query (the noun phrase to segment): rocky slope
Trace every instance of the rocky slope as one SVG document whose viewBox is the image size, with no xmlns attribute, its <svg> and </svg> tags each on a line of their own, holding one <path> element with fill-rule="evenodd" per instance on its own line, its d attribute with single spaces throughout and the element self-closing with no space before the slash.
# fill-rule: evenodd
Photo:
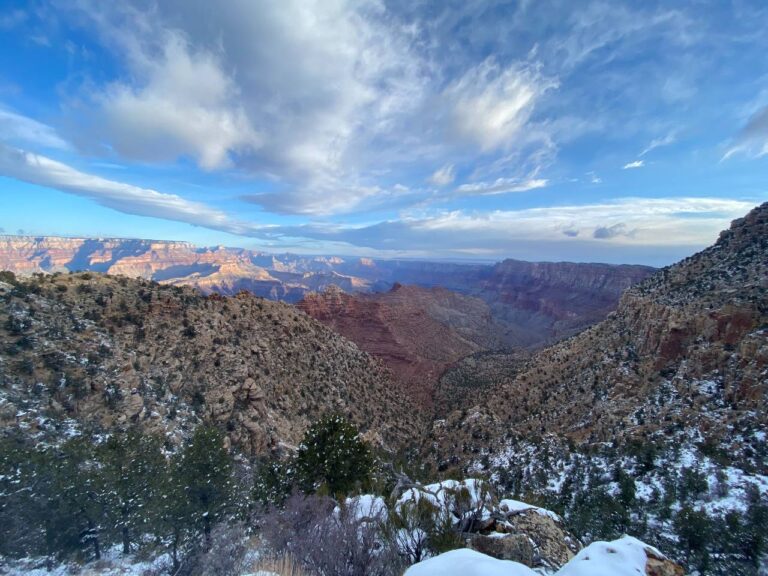
<svg viewBox="0 0 768 576">
<path fill-rule="evenodd" d="M 409 391 L 411 396 L 423 406 L 432 406 L 435 383 L 447 367 L 464 357 L 481 350 L 503 346 L 502 329 L 492 319 L 488 306 L 480 299 L 465 296 L 440 288 L 429 289 L 396 284 L 390 292 L 370 294 L 347 294 L 336 288 L 308 295 L 297 305 L 301 310 L 353 341 L 363 350 L 380 359 Z"/>
<path fill-rule="evenodd" d="M 135 423 L 165 435 L 173 444 L 201 421 L 211 421 L 226 431 L 232 444 L 252 456 L 297 443 L 309 423 L 326 412 L 346 413 L 375 443 L 392 450 L 403 447 L 419 435 L 418 417 L 378 363 L 352 343 L 292 307 L 245 294 L 227 298 L 216 295 L 206 297 L 189 288 L 168 287 L 146 281 L 84 273 L 45 276 L 20 282 L 5 272 L 0 288 L 0 427 L 5 430 L 20 429 L 42 440 L 60 439 L 78 428 L 102 431 Z"/>
<path fill-rule="evenodd" d="M 755 573 L 760 560 L 735 542 L 748 541 L 768 529 L 768 447 L 766 443 L 768 396 L 768 203 L 733 223 L 712 247 L 663 270 L 623 294 L 618 309 L 604 321 L 521 362 L 507 356 L 505 365 L 491 355 L 480 369 L 468 402 L 435 421 L 425 449 L 441 471 L 457 467 L 474 471 L 483 470 L 514 493 L 535 494 L 562 512 L 575 532 L 589 539 L 615 537 L 625 532 L 644 538 L 706 574 L 716 562 L 720 573 Z M 728 534 L 731 540 L 712 537 L 720 533 Z M 689 526 L 696 536 L 685 536 Z"/>
<path fill-rule="evenodd" d="M 732 225 L 712 247 L 663 270 L 623 294 L 618 309 L 603 322 L 534 356 L 523 370 L 508 373 L 490 386 L 469 416 L 453 413 L 449 426 L 463 437 L 481 434 L 483 447 L 502 439 L 509 424 L 514 423 L 514 433 L 523 435 L 558 434 L 577 443 L 594 443 L 647 436 L 655 432 L 694 427 L 713 441 L 734 439 L 733 430 L 764 425 L 768 390 L 768 205 L 763 205 Z M 729 443 L 729 449 L 741 452 L 748 447 L 739 441 Z M 472 452 L 472 442 L 467 443 L 465 454 Z"/>
<path fill-rule="evenodd" d="M 520 373 L 488 390 L 469 428 L 481 426 L 494 437 L 504 436 L 505 424 L 513 422 L 516 433 L 527 435 L 545 432 L 563 435 L 580 444 L 644 436 L 660 431 L 694 427 L 713 441 L 733 439 L 732 430 L 764 425 L 768 376 L 768 207 L 763 205 L 725 231 L 714 246 L 662 271 L 623 294 L 618 309 L 607 319 L 578 335 L 538 353 Z M 735 441 L 729 448 L 741 453 L 747 446 Z"/>
</svg>

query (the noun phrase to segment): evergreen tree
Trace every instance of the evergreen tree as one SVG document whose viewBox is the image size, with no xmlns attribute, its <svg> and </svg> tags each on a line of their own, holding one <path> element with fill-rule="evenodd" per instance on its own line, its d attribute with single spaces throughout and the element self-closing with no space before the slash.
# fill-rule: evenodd
<svg viewBox="0 0 768 576">
<path fill-rule="evenodd" d="M 181 486 L 187 505 L 186 510 L 181 513 L 186 516 L 193 527 L 200 527 L 207 543 L 209 543 L 212 525 L 220 519 L 228 504 L 232 488 L 232 464 L 230 456 L 224 445 L 224 436 L 218 429 L 207 426 L 200 426 L 196 430 L 191 440 L 184 448 L 176 461 L 172 473 L 175 477 L 173 492 Z"/>
<path fill-rule="evenodd" d="M 21 557 L 41 554 L 45 552 L 45 532 L 42 528 L 47 512 L 40 494 L 41 486 L 39 471 L 42 460 L 41 454 L 19 437 L 0 438 L 0 556 Z"/>
<path fill-rule="evenodd" d="M 98 560 L 101 556 L 101 527 L 104 517 L 103 495 L 99 490 L 100 481 L 98 466 L 94 458 L 94 446 L 90 439 L 80 436 L 65 442 L 60 449 L 52 449 L 46 452 L 45 461 L 39 470 L 47 472 L 45 479 L 46 506 L 48 513 L 45 518 L 46 538 L 50 553 L 63 553 L 78 552 L 85 554 L 88 547 L 92 548 L 93 558 Z"/>
<path fill-rule="evenodd" d="M 254 480 L 253 497 L 254 501 L 266 506 L 282 506 L 295 487 L 295 459 L 291 458 L 285 460 L 269 459 L 258 465 Z"/>
<path fill-rule="evenodd" d="M 296 468 L 301 487 L 306 492 L 313 492 L 322 488 L 332 495 L 347 494 L 355 488 L 370 481 L 373 469 L 373 456 L 367 443 L 361 439 L 358 430 L 343 417 L 336 415 L 322 418 L 308 429 L 298 450 Z"/>
<path fill-rule="evenodd" d="M 744 519 L 744 535 L 742 540 L 746 557 L 756 568 L 759 565 L 761 556 L 765 554 L 768 543 L 768 503 L 756 486 L 749 484 L 746 491 L 747 509 Z"/>
<path fill-rule="evenodd" d="M 113 434 L 99 449 L 97 453 L 101 466 L 100 472 L 101 490 L 104 495 L 107 519 L 114 537 L 122 542 L 123 553 L 130 553 L 132 541 L 140 534 L 152 531 L 157 512 L 159 481 L 165 471 L 165 460 L 160 449 L 160 443 L 157 438 L 142 434 L 137 428 L 124 433 Z"/>
<path fill-rule="evenodd" d="M 170 543 L 170 553 L 173 564 L 172 574 L 178 573 L 180 565 L 179 557 L 187 534 L 191 532 L 191 507 L 187 497 L 185 484 L 181 467 L 182 459 L 182 453 L 178 453 L 167 463 L 166 470 L 159 480 L 158 487 L 160 502 L 157 510 L 158 518 L 158 529 L 167 539 Z"/>
<path fill-rule="evenodd" d="M 712 535 L 712 523 L 705 510 L 696 510 L 686 505 L 676 515 L 673 523 L 680 544 L 690 566 L 705 572 L 709 566 L 709 547 Z"/>
</svg>

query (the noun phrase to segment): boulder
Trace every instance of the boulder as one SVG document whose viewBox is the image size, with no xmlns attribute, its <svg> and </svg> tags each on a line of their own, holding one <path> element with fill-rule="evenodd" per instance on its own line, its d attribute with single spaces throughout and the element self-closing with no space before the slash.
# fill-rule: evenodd
<svg viewBox="0 0 768 576">
<path fill-rule="evenodd" d="M 467 547 L 471 549 L 497 559 L 515 561 L 530 567 L 536 566 L 537 553 L 531 540 L 524 534 L 509 534 L 493 533 L 489 535 L 476 534 L 472 535 L 467 538 Z"/>
<path fill-rule="evenodd" d="M 576 539 L 565 529 L 557 515 L 546 510 L 538 508 L 528 508 L 530 509 L 508 513 L 505 528 L 508 532 L 525 535 L 531 541 L 537 552 L 537 563 L 529 566 L 556 569 L 568 562 L 581 547 Z"/>
</svg>

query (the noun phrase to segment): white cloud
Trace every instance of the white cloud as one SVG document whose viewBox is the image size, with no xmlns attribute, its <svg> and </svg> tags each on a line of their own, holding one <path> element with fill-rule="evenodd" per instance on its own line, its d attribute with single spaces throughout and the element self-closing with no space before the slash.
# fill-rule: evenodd
<svg viewBox="0 0 768 576">
<path fill-rule="evenodd" d="M 189 201 L 178 196 L 107 179 L 79 171 L 65 164 L 37 154 L 0 144 L 0 174 L 22 181 L 59 190 L 68 193 L 92 199 L 102 205 L 124 213 L 177 221 L 242 235 L 248 235 L 256 232 L 259 227 L 234 221 L 225 213 L 201 203 Z"/>
<path fill-rule="evenodd" d="M 326 214 L 335 207 L 345 210 L 389 187 L 364 182 L 361 173 L 395 159 L 414 163 L 414 149 L 422 144 L 413 141 L 413 119 L 424 104 L 428 64 L 410 51 L 413 32 L 393 24 L 379 0 L 306 2 L 302 0 L 288 0 L 276 4 L 228 2 L 211 11 L 204 0 L 162 3 L 147 12 L 126 2 L 108 8 L 83 0 L 80 9 L 100 33 L 104 44 L 125 59 L 129 73 L 119 82 L 90 91 L 98 111 L 90 116 L 89 142 L 79 141 L 91 151 L 112 147 L 119 155 L 162 162 L 185 154 L 194 157 L 205 169 L 220 168 L 232 161 L 238 169 L 277 180 L 282 200 L 266 194 L 265 200 L 290 213 Z"/>
<path fill-rule="evenodd" d="M 508 178 L 499 178 L 491 182 L 484 182 L 460 185 L 455 191 L 460 195 L 474 195 L 483 196 L 503 194 L 528 191 L 540 188 L 546 187 L 548 183 L 547 179 L 535 178 L 526 179 Z"/>
<path fill-rule="evenodd" d="M 437 186 L 446 186 L 454 182 L 456 176 L 455 172 L 455 168 L 453 164 L 446 164 L 434 172 L 429 179 L 429 182 Z"/>
<path fill-rule="evenodd" d="M 134 45 L 130 64 L 138 81 L 134 83 L 116 82 L 90 96 L 97 109 L 91 120 L 89 136 L 104 142 L 122 156 L 149 161 L 171 161 L 183 155 L 194 157 L 202 168 L 209 170 L 229 166 L 231 154 L 246 154 L 260 145 L 260 139 L 238 101 L 238 90 L 232 78 L 225 72 L 219 59 L 209 51 L 193 49 L 182 34 L 169 31 L 163 34 L 163 39 L 156 55 L 151 59 L 142 46 Z"/>
<path fill-rule="evenodd" d="M 490 59 L 470 69 L 447 89 L 444 95 L 451 103 L 453 128 L 459 137 L 475 144 L 484 152 L 511 146 L 516 140 L 524 138 L 523 129 L 528 122 L 538 100 L 547 91 L 557 87 L 557 80 L 543 77 L 536 69 L 529 66 L 517 65 L 503 68 Z"/>
<path fill-rule="evenodd" d="M 68 144 L 63 140 L 53 128 L 49 126 L 0 106 L 0 139 L 5 141 L 25 143 L 49 148 L 64 149 L 68 148 Z"/>
<path fill-rule="evenodd" d="M 643 167 L 644 167 L 645 164 L 643 160 L 637 160 L 628 163 L 624 165 L 622 169 L 624 170 L 633 169 L 637 169 Z"/>
<path fill-rule="evenodd" d="M 667 146 L 673 144 L 676 140 L 676 132 L 670 132 L 665 136 L 658 138 L 654 139 L 649 143 L 647 147 L 640 152 L 639 157 L 642 157 L 654 150 L 661 147 Z"/>
<path fill-rule="evenodd" d="M 663 199 L 626 198 L 599 204 L 536 208 L 513 211 L 496 211 L 480 214 L 453 212 L 420 222 L 414 222 L 414 227 L 428 229 L 449 229 L 465 231 L 496 231 L 502 238 L 524 240 L 557 240 L 564 230 L 576 230 L 591 231 L 589 241 L 611 241 L 624 244 L 634 243 L 654 246 L 675 245 L 703 246 L 714 240 L 718 232 L 728 225 L 732 219 L 742 216 L 755 205 L 750 202 L 710 198 L 675 198 Z M 609 232 L 598 232 L 603 229 Z"/>
<path fill-rule="evenodd" d="M 433 257 L 473 253 L 499 258 L 512 257 L 527 259 L 567 259 L 583 261 L 642 262 L 660 264 L 669 263 L 715 241 L 720 231 L 728 227 L 731 220 L 742 216 L 755 206 L 752 202 L 711 198 L 623 198 L 615 201 L 593 204 L 479 212 L 452 211 L 359 227 L 312 225 L 273 229 L 273 233 L 349 244 L 374 250 L 395 250 L 403 252 L 431 251 Z"/>
</svg>

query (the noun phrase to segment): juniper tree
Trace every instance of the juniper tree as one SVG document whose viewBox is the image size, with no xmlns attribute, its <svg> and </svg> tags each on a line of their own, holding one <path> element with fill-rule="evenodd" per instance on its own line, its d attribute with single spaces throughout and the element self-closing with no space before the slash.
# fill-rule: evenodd
<svg viewBox="0 0 768 576">
<path fill-rule="evenodd" d="M 212 525 L 221 517 L 227 506 L 232 489 L 232 463 L 229 452 L 224 448 L 224 435 L 214 427 L 200 426 L 196 430 L 191 440 L 180 453 L 173 470 L 177 482 L 182 488 L 188 507 L 185 513 L 192 527 L 201 527 L 205 540 L 209 543 Z"/>
<path fill-rule="evenodd" d="M 46 461 L 39 469 L 46 472 L 43 490 L 46 496 L 46 503 L 47 514 L 45 518 L 46 538 L 50 552 L 66 553 L 77 551 L 83 553 L 91 546 L 94 559 L 101 559 L 101 525 L 104 518 L 103 494 L 99 490 L 100 483 L 98 466 L 94 458 L 94 446 L 90 439 L 83 437 L 77 437 L 64 443 L 61 448 L 48 450 L 45 455 Z"/>
<path fill-rule="evenodd" d="M 136 428 L 129 431 L 112 435 L 97 451 L 97 456 L 101 465 L 100 474 L 101 490 L 104 496 L 105 509 L 108 523 L 114 535 L 121 540 L 123 553 L 128 554 L 135 537 L 144 532 L 151 532 L 158 512 L 159 488 L 159 480 L 165 472 L 165 460 L 160 448 L 160 443 L 157 438 L 143 434 Z"/>
<path fill-rule="evenodd" d="M 298 451 L 296 462 L 296 469 L 302 489 L 306 492 L 313 492 L 323 488 L 333 495 L 349 493 L 352 489 L 370 481 L 374 463 L 371 451 L 367 443 L 361 439 L 358 430 L 343 417 L 335 415 L 322 418 L 307 430 Z"/>
<path fill-rule="evenodd" d="M 42 526 L 46 513 L 45 500 L 41 497 L 42 477 L 39 473 L 42 461 L 41 453 L 19 436 L 0 438 L 0 556 L 20 557 L 41 554 L 45 551 L 45 533 Z"/>
</svg>

